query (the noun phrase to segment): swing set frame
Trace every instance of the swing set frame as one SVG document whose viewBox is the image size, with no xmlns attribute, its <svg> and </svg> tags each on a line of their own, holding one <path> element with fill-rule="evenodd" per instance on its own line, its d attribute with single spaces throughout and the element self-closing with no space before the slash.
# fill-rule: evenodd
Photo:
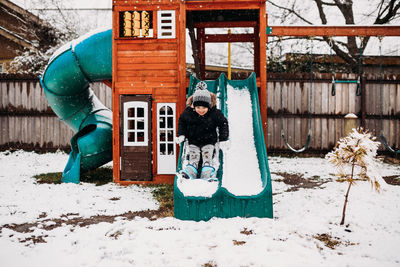
<svg viewBox="0 0 400 267">
<path fill-rule="evenodd" d="M 308 37 L 312 40 L 315 36 L 328 37 L 331 41 L 332 37 L 349 36 L 359 37 L 361 39 L 359 65 L 358 76 L 357 80 L 336 80 L 334 72 L 332 68 L 332 95 L 335 95 L 335 83 L 357 83 L 357 97 L 362 94 L 361 90 L 362 62 L 362 54 L 363 52 L 362 41 L 364 37 L 377 37 L 381 40 L 383 37 L 392 36 L 400 36 L 400 26 L 379 26 L 375 25 L 371 26 L 267 26 L 267 37 L 271 37 L 274 36 L 280 38 L 280 43 L 282 36 L 303 37 Z M 311 111 L 310 109 L 309 122 L 309 131 L 306 143 L 301 149 L 296 149 L 289 144 L 287 139 L 285 136 L 282 123 L 281 135 L 287 147 L 292 151 L 297 153 L 304 152 L 309 146 L 312 134 L 311 129 Z M 382 129 L 382 102 L 381 104 L 381 134 L 380 134 L 383 146 L 390 152 L 398 154 L 400 153 L 400 149 L 396 151 L 388 145 Z M 380 59 L 380 84 L 381 103 L 382 101 L 382 59 Z M 310 96 L 312 91 L 312 56 L 311 54 L 310 73 Z M 280 74 L 281 80 L 281 91 L 282 89 L 282 73 Z M 283 123 L 283 114 L 281 110 L 281 119 Z M 380 49 L 380 58 L 382 57 Z"/>
</svg>

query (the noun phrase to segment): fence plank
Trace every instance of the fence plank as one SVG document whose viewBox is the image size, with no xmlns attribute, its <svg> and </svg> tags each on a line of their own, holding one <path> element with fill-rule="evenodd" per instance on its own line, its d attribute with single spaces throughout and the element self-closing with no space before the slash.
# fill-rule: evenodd
<svg viewBox="0 0 400 267">
<path fill-rule="evenodd" d="M 0 85 L 0 96 L 1 94 L 0 108 L 2 108 L 2 109 L 6 107 L 9 101 L 8 100 L 7 87 L 7 83 L 5 82 L 1 82 Z"/>
<path fill-rule="evenodd" d="M 356 111 L 354 110 L 356 110 L 355 106 L 356 102 L 356 98 L 359 98 L 357 97 L 356 96 L 356 91 L 357 85 L 355 84 L 349 84 L 348 87 L 348 109 L 346 113 L 346 114 L 350 113 L 354 113 L 355 115 Z M 349 75 L 350 80 L 351 79 L 355 79 L 355 77 L 353 75 Z"/>
<path fill-rule="evenodd" d="M 294 85 L 294 91 L 295 105 L 294 109 L 296 114 L 301 114 L 301 97 L 302 93 L 301 92 L 301 88 L 299 82 L 295 82 Z M 301 129 L 301 120 L 297 119 L 295 119 L 295 124 L 294 128 L 295 134 L 295 145 L 298 147 L 302 146 L 301 145 L 301 136 L 302 138 Z"/>
<path fill-rule="evenodd" d="M 294 105 L 295 101 L 294 83 L 286 83 L 285 81 L 285 86 L 287 89 L 287 109 L 291 114 L 295 113 L 295 109 Z M 287 121 L 287 135 L 289 144 L 290 144 L 295 147 L 295 130 L 294 125 L 295 123 L 293 118 L 288 118 Z"/>
<path fill-rule="evenodd" d="M 395 113 L 396 115 L 400 115 L 400 84 L 397 84 L 396 92 L 395 94 L 396 102 Z"/>
<path fill-rule="evenodd" d="M 279 114 L 281 110 L 280 102 L 281 100 L 280 85 L 279 83 L 275 83 L 274 90 L 274 96 L 275 104 L 274 102 L 275 109 L 274 109 L 276 114 Z M 273 121 L 275 121 L 274 125 L 275 133 L 279 133 L 280 130 L 282 126 L 281 125 L 281 120 L 277 118 Z M 280 137 L 280 134 L 275 134 L 274 143 L 275 143 L 277 148 L 281 148 L 282 146 L 282 141 Z"/>
<path fill-rule="evenodd" d="M 329 88 L 327 83 L 322 83 L 320 84 L 321 90 L 321 114 L 327 114 L 329 111 L 329 97 L 328 92 Z M 326 150 L 329 146 L 328 122 L 326 118 L 324 118 L 322 119 L 321 120 L 321 148 Z"/>
</svg>

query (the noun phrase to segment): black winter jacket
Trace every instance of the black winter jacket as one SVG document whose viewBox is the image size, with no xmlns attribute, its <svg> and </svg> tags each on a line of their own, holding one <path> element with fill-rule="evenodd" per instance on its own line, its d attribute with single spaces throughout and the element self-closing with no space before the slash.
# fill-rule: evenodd
<svg viewBox="0 0 400 267">
<path fill-rule="evenodd" d="M 204 116 L 200 116 L 191 106 L 187 106 L 180 116 L 178 123 L 178 136 L 184 135 L 188 139 L 189 143 L 195 145 L 199 147 L 209 144 L 214 144 L 218 141 L 224 141 L 228 140 L 229 134 L 229 128 L 227 120 L 221 111 L 214 106 L 212 106 L 209 110 Z M 219 132 L 219 137 L 217 134 L 217 127 Z"/>
</svg>

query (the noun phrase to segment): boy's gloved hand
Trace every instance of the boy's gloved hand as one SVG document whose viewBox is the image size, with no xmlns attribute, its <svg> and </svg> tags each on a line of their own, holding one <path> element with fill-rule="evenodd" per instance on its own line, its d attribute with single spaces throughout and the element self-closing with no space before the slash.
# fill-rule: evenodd
<svg viewBox="0 0 400 267">
<path fill-rule="evenodd" d="M 185 142 L 185 136 L 183 135 L 179 135 L 181 136 L 175 137 L 175 142 L 180 145 L 184 140 Z"/>
<path fill-rule="evenodd" d="M 219 146 L 221 150 L 225 153 L 227 152 L 228 149 L 229 151 L 230 146 L 230 142 L 228 139 L 227 141 L 223 141 L 219 142 Z"/>
</svg>

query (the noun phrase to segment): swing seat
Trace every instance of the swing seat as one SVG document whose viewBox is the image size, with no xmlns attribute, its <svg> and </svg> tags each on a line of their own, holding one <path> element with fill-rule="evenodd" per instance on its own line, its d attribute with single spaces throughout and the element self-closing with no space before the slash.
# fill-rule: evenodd
<svg viewBox="0 0 400 267">
<path fill-rule="evenodd" d="M 337 83 L 348 84 L 357 83 L 360 81 L 356 80 L 333 80 L 333 83 Z"/>
<path fill-rule="evenodd" d="M 331 95 L 334 96 L 336 95 L 336 89 L 335 85 L 338 83 L 339 84 L 357 84 L 356 92 L 356 96 L 360 96 L 361 94 L 361 90 L 360 81 L 359 79 L 353 80 L 335 80 L 333 77 L 332 79 L 332 84 Z"/>
</svg>

